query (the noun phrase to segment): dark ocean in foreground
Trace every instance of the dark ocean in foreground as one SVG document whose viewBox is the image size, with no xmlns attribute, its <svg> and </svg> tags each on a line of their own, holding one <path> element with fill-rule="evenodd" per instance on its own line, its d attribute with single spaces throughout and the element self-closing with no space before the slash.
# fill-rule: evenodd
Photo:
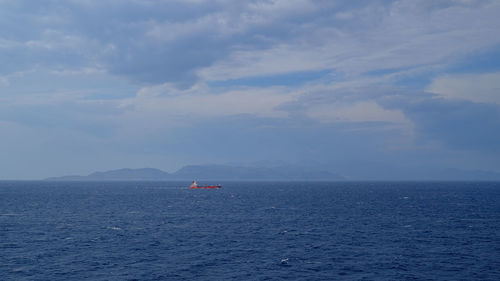
<svg viewBox="0 0 500 281">
<path fill-rule="evenodd" d="M 186 182 L 0 182 L 0 280 L 320 280 L 500 280 L 500 183 L 474 182 L 467 183 L 437 182 L 381 182 L 341 183 L 225 182 L 220 190 L 189 190 Z"/>
</svg>

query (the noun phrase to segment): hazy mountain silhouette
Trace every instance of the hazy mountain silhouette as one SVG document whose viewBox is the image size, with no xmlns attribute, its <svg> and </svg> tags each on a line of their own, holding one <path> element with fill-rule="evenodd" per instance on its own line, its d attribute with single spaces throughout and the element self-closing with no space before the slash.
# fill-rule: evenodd
<svg viewBox="0 0 500 281">
<path fill-rule="evenodd" d="M 149 168 L 135 169 L 121 169 L 102 172 L 95 172 L 86 176 L 73 176 L 53 177 L 45 180 L 57 180 L 80 181 L 93 180 L 91 181 L 106 180 L 190 180 L 194 179 L 203 180 L 342 180 L 342 176 L 327 171 L 317 170 L 311 168 L 288 165 L 273 167 L 250 167 L 223 165 L 188 165 L 173 173 L 169 173 L 158 169 Z"/>
<path fill-rule="evenodd" d="M 171 179 L 170 174 L 161 170 L 152 168 L 147 168 L 133 169 L 125 168 L 123 169 L 113 170 L 101 172 L 95 172 L 86 176 L 67 176 L 47 178 L 46 180 L 167 180 Z"/>
<path fill-rule="evenodd" d="M 95 172 L 86 176 L 66 176 L 49 178 L 45 180 L 70 181 L 104 181 L 108 180 L 112 181 L 143 180 L 159 181 L 166 180 L 209 180 L 323 180 L 327 181 L 334 180 L 443 180 L 472 181 L 476 180 L 493 181 L 500 180 L 500 173 L 476 170 L 443 169 L 437 170 L 433 170 L 418 168 L 393 167 L 375 166 L 368 170 L 359 165 L 358 175 L 346 177 L 315 167 L 308 167 L 304 166 L 280 164 L 276 166 L 269 165 L 265 167 L 261 166 L 205 165 L 191 165 L 185 166 L 173 173 L 169 173 L 161 170 L 152 168 L 130 169 L 122 169 L 100 172 Z M 356 171 L 346 166 L 343 172 Z M 339 166 L 338 170 L 342 170 Z"/>
</svg>

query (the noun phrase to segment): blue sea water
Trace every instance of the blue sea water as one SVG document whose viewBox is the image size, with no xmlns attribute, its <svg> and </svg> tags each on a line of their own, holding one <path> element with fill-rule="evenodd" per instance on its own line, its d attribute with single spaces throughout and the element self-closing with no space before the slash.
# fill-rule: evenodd
<svg viewBox="0 0 500 281">
<path fill-rule="evenodd" d="M 474 182 L 290 182 L 226 182 L 220 190 L 192 190 L 185 187 L 190 183 L 168 182 L 6 182 L 0 182 L 0 280 L 306 280 L 500 280 L 500 183 Z"/>
</svg>

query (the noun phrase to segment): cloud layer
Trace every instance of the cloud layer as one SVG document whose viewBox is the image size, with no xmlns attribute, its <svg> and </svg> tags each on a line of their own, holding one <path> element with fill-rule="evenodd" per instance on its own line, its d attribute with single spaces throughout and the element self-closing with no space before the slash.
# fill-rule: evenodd
<svg viewBox="0 0 500 281">
<path fill-rule="evenodd" d="M 346 160 L 362 162 L 385 161 L 386 165 L 410 162 L 425 166 L 483 169 L 500 171 L 500 114 L 499 55 L 500 5 L 498 1 L 451 0 L 427 1 L 336 1 L 310 0 L 236 1 L 214 0 L 171 1 L 107 1 L 75 0 L 9 1 L 0 1 L 0 132 L 2 136 L 0 151 L 6 160 L 0 161 L 1 178 L 26 178 L 71 173 L 85 173 L 98 169 L 151 166 L 169 170 L 188 164 L 279 160 L 330 165 Z M 42 170 L 37 172 L 40 157 L 55 159 Z M 26 176 L 22 167 L 36 171 Z"/>
</svg>

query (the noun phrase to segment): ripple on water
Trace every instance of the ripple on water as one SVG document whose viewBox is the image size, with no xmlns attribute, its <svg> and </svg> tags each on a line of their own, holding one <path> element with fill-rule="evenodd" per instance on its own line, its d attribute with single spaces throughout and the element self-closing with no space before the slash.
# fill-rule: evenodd
<svg viewBox="0 0 500 281">
<path fill-rule="evenodd" d="M 176 183 L 59 183 L 33 182 L 5 187 L 0 181 L 0 250 L 0 270 L 3 280 L 69 280 L 80 279 L 103 280 L 143 279 L 204 280 L 281 280 L 329 280 L 336 279 L 359 280 L 404 280 L 419 279 L 500 280 L 500 214 L 500 184 L 494 183 L 227 183 L 217 192 L 189 190 Z"/>
</svg>

